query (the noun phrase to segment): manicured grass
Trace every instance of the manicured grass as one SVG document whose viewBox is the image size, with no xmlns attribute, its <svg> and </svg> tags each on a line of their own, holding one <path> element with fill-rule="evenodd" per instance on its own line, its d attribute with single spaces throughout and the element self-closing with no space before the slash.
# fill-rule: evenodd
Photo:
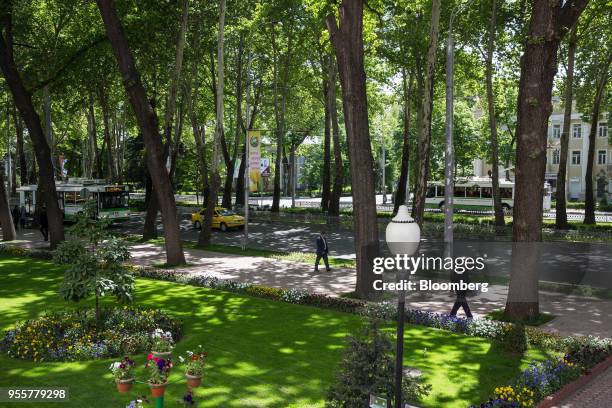
<svg viewBox="0 0 612 408">
<path fill-rule="evenodd" d="M 540 313 L 537 317 L 529 319 L 521 320 L 510 320 L 505 318 L 503 310 L 495 310 L 486 314 L 486 318 L 494 320 L 516 323 L 522 324 L 528 326 L 539 326 L 549 322 L 557 316 L 547 313 Z"/>
<path fill-rule="evenodd" d="M 201 344 L 209 351 L 209 362 L 203 385 L 196 393 L 202 407 L 322 407 L 326 389 L 331 382 L 344 345 L 345 335 L 358 329 L 362 322 L 358 316 L 167 282 L 139 279 L 135 296 L 138 305 L 158 307 L 184 320 L 184 338 L 178 343 L 176 353 L 182 353 Z M 427 407 L 464 407 L 485 399 L 494 387 L 511 379 L 531 360 L 545 358 L 545 354 L 531 349 L 524 358 L 507 355 L 496 349 L 485 339 L 456 335 L 436 329 L 411 326 L 406 331 L 406 364 L 422 370 L 427 381 L 433 384 L 433 393 L 421 404 Z M 0 387 L 69 387 L 71 400 L 67 403 L 46 403 L 44 407 L 124 407 L 131 397 L 116 393 L 108 368 L 112 360 L 60 363 L 36 363 L 0 356 Z M 0 258 L 0 331 L 12 327 L 16 321 L 36 317 L 43 312 L 78 307 L 62 300 L 56 293 L 63 269 L 48 262 L 24 258 Z M 166 407 L 176 407 L 186 387 L 178 366 L 173 372 L 166 396 Z M 148 393 L 148 388 L 143 384 L 135 384 L 133 396 Z M 145 355 L 133 356 L 140 365 L 137 374 L 143 376 L 142 365 Z M 20 403 L 3 403 L 2 407 L 23 407 L 36 405 Z"/>
</svg>

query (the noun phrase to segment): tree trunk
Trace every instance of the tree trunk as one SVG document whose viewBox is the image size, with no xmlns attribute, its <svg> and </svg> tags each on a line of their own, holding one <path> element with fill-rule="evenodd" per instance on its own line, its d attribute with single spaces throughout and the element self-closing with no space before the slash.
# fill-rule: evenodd
<svg viewBox="0 0 612 408">
<path fill-rule="evenodd" d="M 106 81 L 103 78 L 99 85 L 99 93 L 100 105 L 103 113 L 104 137 L 104 145 L 106 146 L 107 168 L 107 179 L 114 181 L 116 180 L 113 146 L 111 138 L 110 119 L 110 115 L 108 103 L 108 98 Z"/>
<path fill-rule="evenodd" d="M 243 34 L 240 32 L 239 45 L 237 55 L 236 68 L 237 72 L 236 85 L 236 116 L 235 131 L 233 147 L 233 151 L 229 167 L 227 172 L 223 197 L 222 206 L 228 208 L 232 208 L 232 190 L 234 175 L 234 170 L 238 154 L 243 127 L 242 120 L 242 100 L 243 86 L 242 79 L 243 57 L 244 43 Z M 236 190 L 236 196 L 240 195 L 240 191 Z"/>
<path fill-rule="evenodd" d="M 609 74 L 609 69 L 612 59 L 612 54 L 610 54 L 597 79 L 595 96 L 591 113 L 591 123 L 589 135 L 589 144 L 587 162 L 587 166 L 585 176 L 585 209 L 584 224 L 593 225 L 596 223 L 595 216 L 595 201 L 593 179 L 594 179 L 593 170 L 595 158 L 595 148 L 598 125 L 600 115 L 601 105 Z"/>
<path fill-rule="evenodd" d="M 439 31 L 439 22 L 440 16 L 441 0 L 432 0 L 432 6 L 431 23 L 429 41 L 429 47 L 427 56 L 426 69 L 423 87 L 423 94 L 419 132 L 419 164 L 414 203 L 413 210 L 413 216 L 418 224 L 422 226 L 424 213 L 427 185 L 427 181 L 429 174 L 429 153 L 431 142 L 431 121 L 433 105 L 433 94 L 436 54 Z"/>
<path fill-rule="evenodd" d="M 28 173 L 27 162 L 24 148 L 23 127 L 23 123 L 21 117 L 18 116 L 17 109 L 14 105 L 13 107 L 13 117 L 15 125 L 16 135 L 16 159 L 19 164 L 19 169 L 20 181 L 21 185 L 26 185 L 28 182 Z"/>
<path fill-rule="evenodd" d="M 220 0 L 220 9 L 217 50 L 217 73 L 216 106 L 216 123 L 211 168 L 210 193 L 207 205 L 205 211 L 204 222 L 201 229 L 198 241 L 198 246 L 206 246 L 210 245 L 214 209 L 217 204 L 217 196 L 220 183 L 219 168 L 219 147 L 221 147 L 221 141 L 224 136 L 224 35 L 226 4 L 226 0 Z"/>
<path fill-rule="evenodd" d="M 354 216 L 355 244 L 357 263 L 357 273 L 356 292 L 360 297 L 369 298 L 373 292 L 373 275 L 372 271 L 373 259 L 379 255 L 378 227 L 376 209 L 372 151 L 369 130 L 363 40 L 363 2 L 359 0 L 343 0 L 340 9 L 340 21 L 339 28 L 334 15 L 328 16 L 326 20 L 332 43 L 337 55 L 338 69 L 343 95 L 343 105 L 351 172 Z"/>
<path fill-rule="evenodd" d="M 8 198 L 7 192 L 5 186 L 5 181 L 4 176 L 5 172 L 4 165 L 4 161 L 0 161 L 0 225 L 2 229 L 3 241 L 11 241 L 16 238 L 16 234 L 15 230 L 14 221 L 12 217 L 10 205 Z"/>
<path fill-rule="evenodd" d="M 562 8 L 560 3 L 543 0 L 534 0 L 524 53 L 521 59 L 521 71 L 518 100 L 515 199 L 513 229 L 513 246 L 511 274 L 505 312 L 506 318 L 515 319 L 536 317 L 539 313 L 537 263 L 539 246 L 532 243 L 541 241 L 544 178 L 545 178 L 548 120 L 553 107 L 551 101 L 553 80 L 557 70 L 557 51 L 564 34 L 571 28 L 586 5 L 587 0 L 568 1 Z"/>
<path fill-rule="evenodd" d="M 336 85 L 337 70 L 333 55 L 330 59 L 330 84 L 328 90 L 330 116 L 334 155 L 334 181 L 328 210 L 328 214 L 334 216 L 338 216 L 340 211 L 340 199 L 342 192 L 344 181 L 344 171 L 339 127 L 337 110 Z"/>
<path fill-rule="evenodd" d="M 498 144 L 497 123 L 495 111 L 495 106 L 493 84 L 493 59 L 496 30 L 496 0 L 492 0 L 492 6 L 489 29 L 485 71 L 488 113 L 489 120 L 492 170 L 492 190 L 495 225 L 501 227 L 505 225 L 505 221 L 499 185 L 499 159 Z"/>
<path fill-rule="evenodd" d="M 3 37 L 0 42 L 0 66 L 3 72 L 5 80 L 11 92 L 15 104 L 28 130 L 36 156 L 39 168 L 39 194 L 44 197 L 48 216 L 50 240 L 50 244 L 53 249 L 64 240 L 63 215 L 58 205 L 54 173 L 51 155 L 51 151 L 41 124 L 40 118 L 33 105 L 31 95 L 25 87 L 14 60 L 12 50 L 12 44 Z M 10 21 L 10 14 L 3 18 L 6 28 L 6 21 Z M 11 37 L 9 32 L 6 37 Z"/>
<path fill-rule="evenodd" d="M 164 117 L 163 138 L 163 160 L 164 168 L 167 168 L 171 185 L 173 185 L 173 181 L 175 165 L 174 161 L 177 157 L 175 150 L 178 146 L 178 142 L 174 146 L 172 135 L 174 117 L 176 110 L 176 105 L 178 89 L 184 54 L 185 38 L 188 20 L 188 4 L 187 0 L 182 0 L 182 8 L 179 33 L 177 41 L 173 73 L 171 77 Z M 159 210 L 159 204 L 154 193 L 147 207 L 143 232 L 143 240 L 157 238 L 157 214 Z M 170 160 L 170 167 L 168 170 L 167 165 Z M 155 191 L 155 184 L 151 185 Z"/>
<path fill-rule="evenodd" d="M 322 64 L 323 72 L 328 71 L 327 72 L 322 81 L 322 86 L 324 106 L 324 131 L 323 162 L 322 183 L 321 206 L 322 211 L 326 213 L 329 209 L 331 190 L 331 129 L 330 102 L 329 93 L 331 69 L 334 65 L 326 60 L 330 59 L 326 57 L 322 59 Z"/>
<path fill-rule="evenodd" d="M 403 101 L 403 127 L 402 136 L 403 142 L 402 153 L 402 157 L 399 180 L 394 203 L 394 213 L 397 213 L 399 206 L 404 204 L 408 204 L 409 198 L 407 195 L 409 180 L 409 165 L 410 155 L 409 136 L 411 117 L 411 101 L 413 90 L 413 80 L 412 75 L 407 75 L 405 69 L 402 69 Z"/>
<path fill-rule="evenodd" d="M 185 258 L 183 253 L 175 201 L 170 179 L 165 167 L 162 145 L 158 127 L 158 118 L 149 101 L 142 83 L 114 6 L 112 0 L 96 0 L 103 19 L 107 35 L 117 61 L 119 69 L 122 75 L 123 83 L 142 133 L 147 151 L 147 162 L 157 200 L 161 210 L 164 225 L 167 265 L 185 264 Z"/>
<path fill-rule="evenodd" d="M 575 56 L 577 45 L 577 23 L 572 29 L 570 34 L 568 46 L 568 56 L 565 83 L 564 105 L 564 113 L 563 126 L 560 143 L 560 155 L 558 172 L 557 177 L 556 204 L 556 229 L 568 229 L 567 212 L 566 180 L 567 176 L 567 163 L 569 147 L 569 137 L 573 96 L 573 82 L 575 62 Z"/>
<path fill-rule="evenodd" d="M 94 105 L 94 101 L 93 94 L 90 92 L 89 99 L 88 122 L 88 128 L 90 140 L 91 147 L 93 155 L 92 160 L 92 167 L 95 163 L 95 178 L 102 178 L 102 167 L 101 158 L 98 150 L 97 137 L 97 127 L 96 123 Z"/>
</svg>

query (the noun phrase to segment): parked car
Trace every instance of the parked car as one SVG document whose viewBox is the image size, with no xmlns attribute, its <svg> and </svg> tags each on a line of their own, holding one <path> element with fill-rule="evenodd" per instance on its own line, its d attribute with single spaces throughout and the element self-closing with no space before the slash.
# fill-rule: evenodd
<svg viewBox="0 0 612 408">
<path fill-rule="evenodd" d="M 225 231 L 231 228 L 243 228 L 245 224 L 245 220 L 244 217 L 237 214 L 232 211 L 222 207 L 216 207 L 214 210 L 212 222 L 212 227 Z M 199 229 L 202 227 L 205 213 L 205 208 L 197 212 L 192 213 L 191 217 L 194 228 Z"/>
</svg>

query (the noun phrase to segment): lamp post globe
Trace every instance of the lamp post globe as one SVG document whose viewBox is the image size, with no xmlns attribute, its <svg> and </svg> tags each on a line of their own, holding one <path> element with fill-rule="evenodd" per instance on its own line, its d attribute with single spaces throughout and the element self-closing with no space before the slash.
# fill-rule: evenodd
<svg viewBox="0 0 612 408">
<path fill-rule="evenodd" d="M 386 242 L 391 253 L 396 254 L 402 254 L 413 255 L 417 250 L 419 245 L 421 234 L 420 227 L 410 215 L 407 205 L 401 205 L 398 210 L 397 214 L 393 218 L 386 228 Z"/>
</svg>

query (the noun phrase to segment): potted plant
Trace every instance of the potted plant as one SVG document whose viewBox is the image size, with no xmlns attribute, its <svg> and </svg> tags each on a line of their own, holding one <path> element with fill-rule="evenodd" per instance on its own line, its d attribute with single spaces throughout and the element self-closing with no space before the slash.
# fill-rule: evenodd
<svg viewBox="0 0 612 408">
<path fill-rule="evenodd" d="M 164 395 L 167 384 L 169 374 L 172 367 L 172 364 L 170 360 L 160 358 L 149 355 L 149 359 L 147 363 L 147 367 L 149 371 L 149 379 L 148 381 L 151 391 L 153 397 L 159 397 Z"/>
<path fill-rule="evenodd" d="M 128 393 L 131 389 L 133 384 L 134 378 L 134 361 L 127 356 L 121 361 L 112 363 L 109 369 L 112 371 L 116 384 L 118 392 L 123 394 Z"/>
<path fill-rule="evenodd" d="M 151 335 L 152 339 L 151 352 L 152 356 L 155 357 L 165 359 L 169 358 L 174 347 L 174 343 L 171 332 L 166 332 L 158 328 Z"/>
<path fill-rule="evenodd" d="M 185 368 L 185 375 L 187 382 L 187 384 L 190 389 L 195 388 L 200 386 L 205 366 L 205 358 L 207 357 L 207 353 L 202 350 L 201 344 L 197 353 L 187 351 L 185 357 L 181 356 L 179 358 L 180 362 L 184 364 Z"/>
</svg>

